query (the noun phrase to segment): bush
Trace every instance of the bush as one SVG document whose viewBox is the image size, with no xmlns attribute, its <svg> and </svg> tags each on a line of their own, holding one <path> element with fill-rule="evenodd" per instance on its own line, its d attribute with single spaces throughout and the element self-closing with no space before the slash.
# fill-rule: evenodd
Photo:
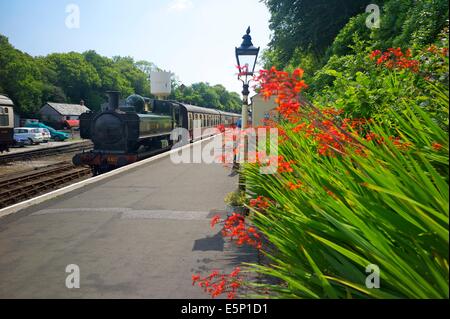
<svg viewBox="0 0 450 319">
<path fill-rule="evenodd" d="M 228 193 L 225 197 L 224 200 L 224 201 L 227 205 L 236 207 L 237 206 L 243 206 L 245 202 L 246 197 L 245 196 L 245 192 L 241 191 L 236 191 Z"/>
<path fill-rule="evenodd" d="M 276 249 L 263 251 L 271 261 L 268 265 L 252 264 L 251 269 L 282 281 L 283 285 L 261 285 L 284 298 L 449 298 L 449 276 L 448 263 L 449 247 L 448 128 L 443 128 L 433 115 L 417 104 L 414 98 L 408 99 L 394 84 L 393 80 L 400 77 L 414 89 L 415 74 L 407 70 L 385 70 L 388 79 L 373 79 L 363 74 L 357 74 L 357 83 L 372 82 L 373 89 L 380 85 L 380 96 L 384 90 L 392 89 L 385 94 L 404 96 L 396 102 L 396 108 L 381 105 L 384 116 L 361 122 L 343 118 L 338 110 L 316 109 L 309 103 L 300 103 L 297 118 L 292 113 L 293 100 L 280 102 L 280 111 L 291 110 L 280 128 L 283 133 L 279 149 L 280 169 L 276 175 L 260 175 L 258 164 L 245 164 L 244 171 L 249 193 L 266 198 L 270 204 L 262 210 L 252 207 L 252 222 Z M 427 97 L 432 108 L 448 113 L 448 88 L 428 82 L 423 92 L 432 92 Z M 381 278 L 381 289 L 366 288 L 366 269 L 370 264 L 379 267 Z M 348 89 L 355 84 L 342 81 L 341 88 Z M 357 106 L 369 96 L 362 98 L 357 97 L 353 104 Z"/>
<path fill-rule="evenodd" d="M 328 63 L 314 76 L 311 91 L 308 95 L 317 105 L 332 105 L 337 108 L 344 110 L 346 115 L 350 117 L 376 118 L 381 117 L 386 119 L 386 109 L 390 109 L 396 112 L 403 112 L 404 107 L 408 107 L 412 104 L 427 109 L 440 124 L 443 128 L 448 126 L 447 113 L 433 108 L 437 105 L 432 103 L 436 86 L 441 90 L 448 90 L 448 55 L 445 50 L 448 46 L 448 39 L 443 33 L 442 40 L 438 44 L 413 52 L 414 56 L 410 57 L 410 61 L 418 62 L 420 66 L 416 72 L 412 72 L 408 69 L 392 71 L 382 65 L 377 65 L 376 59 L 370 59 L 365 42 L 357 40 L 354 46 L 355 54 L 340 57 L 336 56 L 331 57 Z M 403 50 L 401 54 L 405 55 L 407 50 Z"/>
</svg>

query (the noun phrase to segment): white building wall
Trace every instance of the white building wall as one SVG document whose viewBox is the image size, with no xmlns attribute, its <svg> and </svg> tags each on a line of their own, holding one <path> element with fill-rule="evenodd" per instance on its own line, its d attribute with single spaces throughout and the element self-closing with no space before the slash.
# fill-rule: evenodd
<svg viewBox="0 0 450 319">
<path fill-rule="evenodd" d="M 274 120 L 278 118 L 278 114 L 275 110 L 278 106 L 274 101 L 274 99 L 270 99 L 266 101 L 259 94 L 252 97 L 252 107 L 253 105 L 252 114 L 252 124 L 254 127 L 259 126 L 264 124 L 264 119 L 270 118 L 270 119 Z"/>
</svg>

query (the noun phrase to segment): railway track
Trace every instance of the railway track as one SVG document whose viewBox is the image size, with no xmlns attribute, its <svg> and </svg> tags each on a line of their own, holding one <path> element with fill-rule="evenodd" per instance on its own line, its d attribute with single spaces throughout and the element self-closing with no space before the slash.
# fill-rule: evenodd
<svg viewBox="0 0 450 319">
<path fill-rule="evenodd" d="M 77 152 L 85 150 L 90 150 L 93 145 L 91 141 L 84 141 L 86 142 L 74 143 L 72 144 L 59 146 L 51 148 L 45 148 L 32 150 L 24 152 L 8 154 L 0 156 L 0 165 L 15 161 L 23 161 L 30 160 L 37 157 L 41 158 L 42 157 L 51 156 L 60 154 L 67 153 Z"/>
<path fill-rule="evenodd" d="M 51 165 L 38 170 L 9 176 L 0 180 L 0 209 L 31 198 L 51 190 L 53 190 L 65 185 L 75 180 L 82 178 L 91 174 L 91 170 L 89 168 L 81 167 L 76 167 L 72 164 L 67 162 L 62 162 L 57 164 Z"/>
</svg>

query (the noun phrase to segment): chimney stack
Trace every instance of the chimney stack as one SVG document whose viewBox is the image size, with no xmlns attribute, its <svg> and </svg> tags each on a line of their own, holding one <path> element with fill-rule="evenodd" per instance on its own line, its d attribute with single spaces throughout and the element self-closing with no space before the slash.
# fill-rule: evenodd
<svg viewBox="0 0 450 319">
<path fill-rule="evenodd" d="M 119 107 L 119 92 L 117 91 L 108 91 L 106 92 L 108 95 L 109 100 L 108 109 L 110 111 L 116 111 Z"/>
</svg>

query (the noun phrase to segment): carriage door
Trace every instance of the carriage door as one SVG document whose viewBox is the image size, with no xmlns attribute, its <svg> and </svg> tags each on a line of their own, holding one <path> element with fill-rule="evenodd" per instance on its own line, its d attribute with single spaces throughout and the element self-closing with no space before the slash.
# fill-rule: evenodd
<svg viewBox="0 0 450 319">
<path fill-rule="evenodd" d="M 179 105 L 175 105 L 173 108 L 173 116 L 175 123 L 174 122 L 174 127 L 183 127 L 183 119 L 181 113 L 181 111 Z"/>
</svg>

